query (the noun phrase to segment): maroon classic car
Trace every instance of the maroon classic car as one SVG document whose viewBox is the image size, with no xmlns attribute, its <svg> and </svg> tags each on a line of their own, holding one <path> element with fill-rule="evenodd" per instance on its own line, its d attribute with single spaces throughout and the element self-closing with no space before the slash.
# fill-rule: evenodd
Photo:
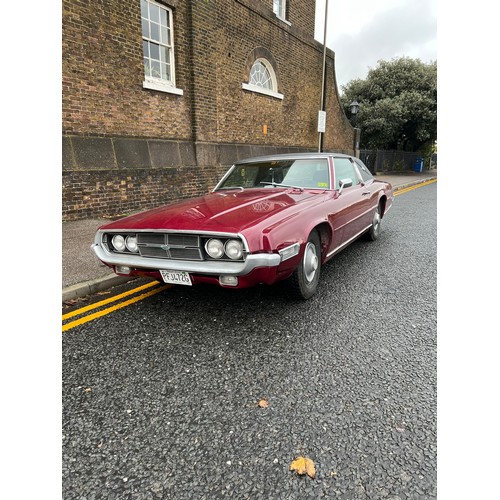
<svg viewBox="0 0 500 500">
<path fill-rule="evenodd" d="M 120 275 L 151 277 L 167 283 L 185 285 L 211 283 L 224 287 L 241 288 L 287 280 L 293 296 L 307 300 L 317 289 L 322 264 L 363 234 L 373 241 L 379 236 L 381 221 L 391 206 L 394 198 L 391 184 L 374 179 L 365 165 L 358 158 L 334 153 L 304 153 L 253 158 L 235 162 L 210 194 L 197 198 L 182 201 L 127 217 L 100 227 L 92 247 L 98 258 Z"/>
</svg>

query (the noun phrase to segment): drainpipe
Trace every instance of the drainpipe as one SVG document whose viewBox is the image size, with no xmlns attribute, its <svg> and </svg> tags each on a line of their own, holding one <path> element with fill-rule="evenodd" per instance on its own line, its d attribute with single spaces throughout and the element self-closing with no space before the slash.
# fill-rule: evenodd
<svg viewBox="0 0 500 500">
<path fill-rule="evenodd" d="M 326 51 L 327 49 L 326 44 L 327 26 L 328 4 L 328 0 L 325 0 L 325 20 L 324 24 L 323 57 L 322 76 L 321 95 L 320 111 L 324 111 L 325 90 L 326 68 Z M 322 152 L 323 140 L 323 132 L 319 132 L 318 145 L 318 152 Z"/>
</svg>

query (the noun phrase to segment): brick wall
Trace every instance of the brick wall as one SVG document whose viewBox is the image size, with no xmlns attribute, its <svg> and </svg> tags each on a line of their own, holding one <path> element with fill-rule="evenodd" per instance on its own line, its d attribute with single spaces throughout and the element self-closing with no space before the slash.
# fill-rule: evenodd
<svg viewBox="0 0 500 500">
<path fill-rule="evenodd" d="M 204 193 L 211 189 L 226 167 L 236 159 L 278 152 L 318 150 L 317 118 L 321 92 L 322 46 L 314 40 L 314 0 L 288 0 L 287 15 L 290 25 L 276 18 L 272 11 L 272 0 L 167 0 L 163 3 L 173 9 L 174 25 L 176 87 L 183 90 L 183 96 L 144 89 L 140 0 L 125 2 L 118 0 L 63 0 L 63 216 L 65 220 L 129 213 L 188 196 Z M 353 132 L 340 106 L 335 83 L 334 54 L 328 50 L 326 105 L 327 115 L 327 131 L 324 138 L 324 150 L 352 152 Z M 243 90 L 242 84 L 247 82 L 253 58 L 263 50 L 274 63 L 283 100 Z"/>
<path fill-rule="evenodd" d="M 143 89 L 144 74 L 140 9 L 140 0 L 123 1 L 119 0 L 63 0 L 62 5 L 62 124 L 64 133 L 84 135 L 154 137 L 184 139 L 191 139 L 191 98 L 188 19 L 188 1 L 169 1 L 164 4 L 173 8 L 175 20 L 174 30 L 176 50 L 176 85 L 184 90 L 184 95 L 180 96 Z"/>
<path fill-rule="evenodd" d="M 162 204 L 205 193 L 214 187 L 216 180 L 221 176 L 220 169 L 214 167 L 201 170 L 196 167 L 172 167 L 161 169 L 129 169 L 125 172 L 118 169 L 113 169 L 101 171 L 89 171 L 63 172 L 62 180 L 63 192 L 63 202 L 66 214 L 65 220 L 75 220 L 85 218 L 112 218 L 137 212 L 158 206 Z"/>
<path fill-rule="evenodd" d="M 314 38 L 315 26 L 315 0 L 288 0 L 287 11 L 287 19 L 291 22 L 292 26 L 296 26 L 302 30 L 307 36 Z"/>
</svg>

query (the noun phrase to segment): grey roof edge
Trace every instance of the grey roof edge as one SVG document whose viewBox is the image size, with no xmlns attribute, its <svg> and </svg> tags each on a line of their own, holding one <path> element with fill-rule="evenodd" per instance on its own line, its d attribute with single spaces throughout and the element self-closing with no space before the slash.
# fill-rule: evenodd
<svg viewBox="0 0 500 500">
<path fill-rule="evenodd" d="M 275 160 L 283 160 L 287 159 L 291 160 L 295 159 L 318 158 L 339 157 L 350 158 L 356 158 L 353 156 L 340 153 L 328 152 L 305 152 L 303 153 L 277 154 L 273 155 L 268 155 L 255 157 L 251 157 L 239 160 L 234 162 L 234 164 L 241 164 L 255 162 Z"/>
</svg>

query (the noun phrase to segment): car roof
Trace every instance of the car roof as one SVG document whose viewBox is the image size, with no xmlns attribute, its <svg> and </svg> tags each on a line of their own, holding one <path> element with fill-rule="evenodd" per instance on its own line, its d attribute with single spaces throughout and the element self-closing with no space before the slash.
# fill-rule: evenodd
<svg viewBox="0 0 500 500">
<path fill-rule="evenodd" d="M 270 161 L 285 160 L 312 159 L 315 159 L 332 157 L 354 158 L 350 155 L 340 153 L 330 152 L 307 152 L 305 153 L 279 154 L 247 158 L 241 159 L 233 163 L 236 164 Z"/>
</svg>

